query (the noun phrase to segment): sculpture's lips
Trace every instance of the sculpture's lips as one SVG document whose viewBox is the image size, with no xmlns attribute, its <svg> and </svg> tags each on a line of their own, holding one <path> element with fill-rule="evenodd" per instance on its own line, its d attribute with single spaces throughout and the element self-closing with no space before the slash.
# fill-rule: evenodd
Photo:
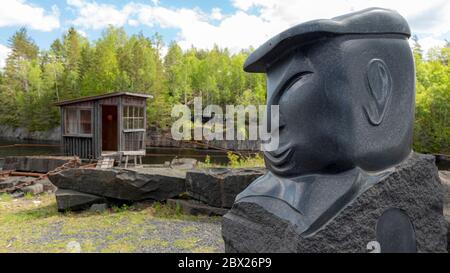
<svg viewBox="0 0 450 273">
<path fill-rule="evenodd" d="M 265 155 L 272 165 L 277 166 L 281 166 L 287 162 L 289 161 L 292 156 L 294 150 L 288 146 L 283 147 L 285 148 L 281 148 L 276 151 L 270 152 L 266 152 Z"/>
</svg>

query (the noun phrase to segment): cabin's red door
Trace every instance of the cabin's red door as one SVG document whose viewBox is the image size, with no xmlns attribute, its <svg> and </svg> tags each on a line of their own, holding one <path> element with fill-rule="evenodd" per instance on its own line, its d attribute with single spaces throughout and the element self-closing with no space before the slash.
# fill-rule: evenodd
<svg viewBox="0 0 450 273">
<path fill-rule="evenodd" d="M 118 151 L 118 123 L 117 106 L 102 105 L 102 151 Z"/>
</svg>

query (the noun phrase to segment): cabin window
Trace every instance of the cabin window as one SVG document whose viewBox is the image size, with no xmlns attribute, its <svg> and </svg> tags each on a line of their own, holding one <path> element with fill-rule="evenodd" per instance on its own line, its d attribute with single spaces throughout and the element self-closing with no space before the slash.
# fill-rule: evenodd
<svg viewBox="0 0 450 273">
<path fill-rule="evenodd" d="M 130 106 L 124 106 L 123 111 L 123 126 L 125 130 L 140 130 L 145 128 L 144 123 L 144 108 L 142 107 Z"/>
<path fill-rule="evenodd" d="M 92 111 L 93 110 L 89 109 L 65 108 L 65 134 L 72 135 L 88 135 L 92 134 Z"/>
<path fill-rule="evenodd" d="M 77 109 L 67 108 L 65 112 L 65 133 L 68 134 L 76 134 L 77 132 Z"/>
<path fill-rule="evenodd" d="M 136 132 L 127 132 L 125 135 L 125 147 L 124 147 L 126 151 L 137 151 L 143 149 L 143 140 L 144 132 L 134 131 Z"/>
<path fill-rule="evenodd" d="M 83 134 L 90 134 L 92 133 L 91 114 L 91 110 L 80 110 L 80 133 Z"/>
</svg>

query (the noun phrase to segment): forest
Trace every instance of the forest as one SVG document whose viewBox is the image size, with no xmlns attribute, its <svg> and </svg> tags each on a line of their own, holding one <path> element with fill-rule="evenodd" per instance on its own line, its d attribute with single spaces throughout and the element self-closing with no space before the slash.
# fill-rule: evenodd
<svg viewBox="0 0 450 273">
<path fill-rule="evenodd" d="M 125 91 L 150 94 L 155 97 L 150 100 L 147 114 L 149 126 L 159 130 L 167 130 L 173 120 L 170 115 L 172 106 L 179 103 L 191 106 L 194 97 L 202 97 L 203 105 L 212 104 L 223 106 L 228 104 L 253 105 L 265 104 L 265 76 L 261 74 L 249 74 L 242 70 L 243 63 L 252 49 L 250 48 L 234 54 L 217 46 L 210 50 L 191 48 L 183 51 L 174 41 L 167 46 L 167 52 L 163 54 L 164 45 L 162 37 L 157 34 L 150 38 L 141 34 L 129 35 L 121 28 L 108 27 L 97 41 L 89 41 L 72 27 L 60 38 L 55 40 L 48 50 L 40 50 L 24 28 L 18 30 L 9 40 L 10 53 L 6 61 L 6 65 L 0 73 L 0 124 L 26 128 L 30 131 L 43 131 L 58 126 L 60 120 L 58 108 L 53 105 L 55 101 L 118 91 Z M 413 50 L 415 59 L 417 76 L 416 91 L 416 114 L 414 140 L 414 149 L 420 152 L 450 154 L 450 44 L 423 52 L 415 36 Z"/>
</svg>

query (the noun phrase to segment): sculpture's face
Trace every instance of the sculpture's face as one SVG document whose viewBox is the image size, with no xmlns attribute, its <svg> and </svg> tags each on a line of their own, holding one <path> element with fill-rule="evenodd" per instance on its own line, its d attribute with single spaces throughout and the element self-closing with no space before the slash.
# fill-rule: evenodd
<svg viewBox="0 0 450 273">
<path fill-rule="evenodd" d="M 369 39 L 357 39 L 347 36 L 342 36 L 304 47 L 285 57 L 270 67 L 267 74 L 267 91 L 268 105 L 279 105 L 280 116 L 279 121 L 279 149 L 265 153 L 266 165 L 269 170 L 281 176 L 292 176 L 310 173 L 327 173 L 340 172 L 358 166 L 368 170 L 380 170 L 396 163 L 410 152 L 412 129 L 414 93 L 414 69 L 410 50 L 406 40 L 385 38 Z M 397 93 L 393 92 L 393 77 L 399 78 L 404 86 Z"/>
</svg>

